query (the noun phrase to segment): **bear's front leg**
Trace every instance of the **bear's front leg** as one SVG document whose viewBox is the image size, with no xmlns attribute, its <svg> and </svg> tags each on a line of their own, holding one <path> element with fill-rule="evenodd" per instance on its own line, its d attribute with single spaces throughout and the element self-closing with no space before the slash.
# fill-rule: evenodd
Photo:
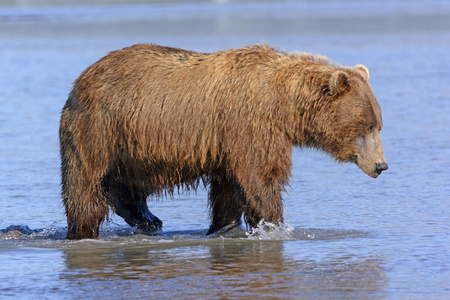
<svg viewBox="0 0 450 300">
<path fill-rule="evenodd" d="M 276 180 L 255 180 L 250 184 L 246 184 L 244 188 L 246 201 L 244 208 L 244 219 L 247 224 L 254 228 L 257 227 L 258 223 L 263 219 L 267 222 L 275 224 L 279 224 L 283 222 L 283 200 L 281 196 L 282 185 Z"/>
<path fill-rule="evenodd" d="M 252 227 L 255 228 L 261 220 L 275 224 L 279 224 L 283 222 L 283 205 L 281 197 L 274 196 L 272 199 L 272 203 L 268 203 L 267 201 L 262 201 L 260 197 L 256 196 L 252 200 L 248 201 L 247 205 L 245 206 L 244 217 L 245 222 Z M 267 203 L 264 205 L 262 205 L 263 202 Z"/>
<path fill-rule="evenodd" d="M 211 211 L 211 224 L 209 229 L 206 234 L 209 235 L 217 232 L 218 231 L 227 231 L 240 225 L 243 212 L 243 207 L 245 203 L 245 197 L 242 189 L 234 178 L 230 178 L 225 176 L 215 177 L 211 180 L 208 198 Z"/>
</svg>

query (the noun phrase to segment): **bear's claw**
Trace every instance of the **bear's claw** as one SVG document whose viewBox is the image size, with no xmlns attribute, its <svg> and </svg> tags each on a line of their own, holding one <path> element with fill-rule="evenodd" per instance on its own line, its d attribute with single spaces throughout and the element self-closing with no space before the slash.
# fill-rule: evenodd
<svg viewBox="0 0 450 300">
<path fill-rule="evenodd" d="M 162 228 L 162 224 L 163 224 L 161 220 L 152 214 L 149 211 L 141 215 L 139 219 L 136 219 L 136 224 L 137 228 L 138 228 L 145 231 L 152 231 L 161 230 Z"/>
<path fill-rule="evenodd" d="M 224 226 L 221 226 L 216 224 L 212 224 L 208 230 L 206 234 L 207 235 L 218 234 L 222 234 L 227 232 L 241 225 L 243 223 L 240 221 L 234 221 L 229 224 Z"/>
</svg>

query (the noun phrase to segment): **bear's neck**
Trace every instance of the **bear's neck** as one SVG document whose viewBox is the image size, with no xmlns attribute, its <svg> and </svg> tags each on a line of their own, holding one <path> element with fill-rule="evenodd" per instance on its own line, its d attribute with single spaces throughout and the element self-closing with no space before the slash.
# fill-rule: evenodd
<svg viewBox="0 0 450 300">
<path fill-rule="evenodd" d="M 288 100 L 290 109 L 292 113 L 292 125 L 287 132 L 296 146 L 304 147 L 322 148 L 325 137 L 326 128 L 324 128 L 325 120 L 329 118 L 329 102 L 325 95 L 326 95 L 330 78 L 335 68 L 334 66 L 316 63 L 309 61 L 298 61 L 279 70 L 275 76 L 275 81 L 284 87 L 278 86 L 278 90 L 284 93 L 284 98 Z"/>
</svg>

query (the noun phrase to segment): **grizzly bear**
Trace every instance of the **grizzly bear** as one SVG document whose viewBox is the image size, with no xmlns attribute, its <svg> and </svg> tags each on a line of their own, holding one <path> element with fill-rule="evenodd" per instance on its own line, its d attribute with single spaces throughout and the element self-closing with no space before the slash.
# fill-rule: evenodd
<svg viewBox="0 0 450 300">
<path fill-rule="evenodd" d="M 288 182 L 291 172 L 293 146 L 323 149 L 338 161 L 355 163 L 368 175 L 375 178 L 387 167 L 379 134 L 382 124 L 380 107 L 368 83 L 369 73 L 365 66 L 345 67 L 332 64 L 324 57 L 308 54 L 279 52 L 265 44 L 212 53 L 201 53 L 151 44 L 140 44 L 112 52 L 86 69 L 76 81 L 62 112 L 59 130 L 62 180 L 62 196 L 67 218 L 69 239 L 98 238 L 99 227 L 108 214 L 110 208 L 132 226 L 149 231 L 162 229 L 162 222 L 148 210 L 146 199 L 151 195 L 173 194 L 175 188 L 195 189 L 202 183 L 209 188 L 208 198 L 212 223 L 207 234 L 238 225 L 243 214 L 247 225 L 255 227 L 261 219 L 277 224 L 283 222 L 283 202 L 281 194 Z"/>
</svg>

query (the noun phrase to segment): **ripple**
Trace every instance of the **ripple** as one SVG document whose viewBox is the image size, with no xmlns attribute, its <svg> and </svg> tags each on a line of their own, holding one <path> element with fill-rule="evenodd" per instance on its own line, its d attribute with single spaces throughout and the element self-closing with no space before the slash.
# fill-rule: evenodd
<svg viewBox="0 0 450 300">
<path fill-rule="evenodd" d="M 261 221 L 257 227 L 248 231 L 241 227 L 237 227 L 223 234 L 205 235 L 206 229 L 179 231 L 158 231 L 150 233 L 145 232 L 136 228 L 119 226 L 112 226 L 104 228 L 101 230 L 99 239 L 65 240 L 67 228 L 52 225 L 46 228 L 38 229 L 32 229 L 27 225 L 11 225 L 4 229 L 0 229 L 0 248 L 8 246 L 20 246 L 54 248 L 91 248 L 116 247 L 159 244 L 170 243 L 207 243 L 219 239 L 257 241 L 302 241 L 300 240 L 317 241 L 356 238 L 365 238 L 370 237 L 371 233 L 355 230 L 308 228 L 295 228 L 288 223 L 277 225 L 267 222 Z"/>
</svg>

